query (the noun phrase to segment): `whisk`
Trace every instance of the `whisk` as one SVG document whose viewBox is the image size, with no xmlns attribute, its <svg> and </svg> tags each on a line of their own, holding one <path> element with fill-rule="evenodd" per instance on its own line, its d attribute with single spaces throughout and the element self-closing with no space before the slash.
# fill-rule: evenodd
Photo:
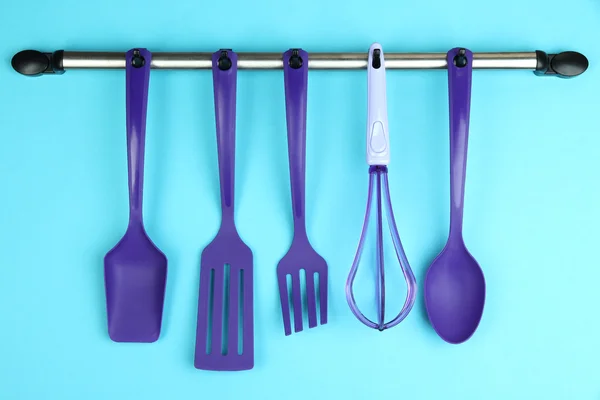
<svg viewBox="0 0 600 400">
<path fill-rule="evenodd" d="M 387 173 L 390 160 L 389 138 L 387 116 L 386 84 L 384 55 L 381 44 L 375 43 L 369 48 L 368 65 L 368 114 L 367 137 L 367 162 L 369 166 L 369 188 L 365 219 L 356 254 L 346 284 L 346 297 L 351 310 L 356 317 L 366 326 L 382 331 L 395 326 L 407 317 L 414 305 L 416 294 L 416 281 L 404 251 L 397 229 L 392 208 Z M 375 204 L 376 210 L 376 282 L 377 322 L 370 321 L 359 309 L 354 298 L 353 286 L 367 235 L 372 208 Z M 407 285 L 407 294 L 405 302 L 399 314 L 389 322 L 385 322 L 385 279 L 383 233 L 383 208 L 385 208 L 390 232 L 397 257 Z"/>
</svg>

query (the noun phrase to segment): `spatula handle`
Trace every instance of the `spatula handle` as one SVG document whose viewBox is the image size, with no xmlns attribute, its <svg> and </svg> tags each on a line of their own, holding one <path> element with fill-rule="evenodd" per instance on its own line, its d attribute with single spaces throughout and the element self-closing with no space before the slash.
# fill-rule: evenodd
<svg viewBox="0 0 600 400">
<path fill-rule="evenodd" d="M 235 140 L 236 116 L 237 54 L 230 50 L 220 50 L 212 54 L 212 63 L 217 140 L 221 195 L 222 212 L 224 221 L 229 217 L 233 223 L 234 209 L 235 163 Z"/>
<path fill-rule="evenodd" d="M 450 126 L 450 162 L 451 184 L 451 207 L 450 236 L 456 238 L 462 238 L 464 192 L 466 173 L 470 110 L 473 53 L 465 48 L 454 48 L 447 53 L 448 71 Z"/>
<path fill-rule="evenodd" d="M 126 54 L 126 119 L 127 133 L 129 196 L 130 210 L 130 222 L 141 222 L 142 216 L 145 140 L 150 67 L 152 55 L 147 49 L 130 49 Z"/>
<path fill-rule="evenodd" d="M 286 111 L 288 146 L 293 213 L 296 232 L 305 232 L 305 173 L 306 139 L 307 91 L 308 69 L 308 53 L 300 49 L 290 49 L 283 54 Z"/>
</svg>

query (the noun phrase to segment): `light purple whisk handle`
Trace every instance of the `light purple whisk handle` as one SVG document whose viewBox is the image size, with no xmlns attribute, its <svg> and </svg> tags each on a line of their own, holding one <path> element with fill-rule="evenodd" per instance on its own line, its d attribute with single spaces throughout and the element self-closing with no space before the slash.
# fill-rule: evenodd
<svg viewBox="0 0 600 400">
<path fill-rule="evenodd" d="M 381 45 L 375 43 L 369 48 L 368 65 L 368 103 L 366 156 L 368 165 L 388 165 L 390 161 L 390 151 L 388 127 L 387 105 L 386 92 L 386 75 L 384 54 Z"/>
<path fill-rule="evenodd" d="M 366 213 L 362 231 L 357 250 L 346 284 L 346 295 L 349 306 L 354 315 L 366 326 L 382 331 L 398 324 L 407 317 L 414 305 L 417 289 L 416 281 L 406 256 L 398 233 L 392 208 L 387 175 L 387 165 L 390 161 L 385 74 L 385 64 L 383 51 L 380 45 L 376 43 L 370 47 L 368 61 L 368 112 L 367 135 L 367 163 L 371 166 L 369 170 L 369 187 Z M 353 287 L 368 231 L 373 203 L 375 203 L 377 211 L 376 222 L 377 248 L 376 267 L 377 277 L 376 298 L 378 309 L 378 315 L 377 322 L 372 321 L 365 316 L 359 309 L 354 298 Z M 383 211 L 384 207 L 397 258 L 407 285 L 407 294 L 405 302 L 398 315 L 389 322 L 385 322 L 385 277 L 383 239 Z"/>
</svg>

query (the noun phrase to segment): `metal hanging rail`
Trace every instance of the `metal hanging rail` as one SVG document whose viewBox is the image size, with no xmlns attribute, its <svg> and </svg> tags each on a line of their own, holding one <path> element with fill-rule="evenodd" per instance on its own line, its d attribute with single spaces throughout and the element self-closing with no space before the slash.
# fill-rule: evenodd
<svg viewBox="0 0 600 400">
<path fill-rule="evenodd" d="M 583 54 L 572 51 L 550 54 L 540 50 L 528 52 L 481 52 L 473 54 L 473 69 L 506 69 L 533 70 L 537 75 L 546 76 L 573 77 L 582 74 L 589 66 L 588 60 Z M 34 50 L 25 50 L 13 55 L 12 64 L 15 71 L 27 76 L 36 76 L 46 74 L 62 74 L 65 70 L 78 69 L 125 69 L 125 52 L 96 52 L 68 51 L 42 52 Z M 175 70 L 182 69 L 210 69 L 212 65 L 211 52 L 155 52 L 152 57 L 151 68 Z M 407 70 L 424 69 L 447 69 L 446 53 L 398 53 L 386 52 L 385 69 L 403 69 Z M 309 53 L 309 69 L 318 70 L 354 70 L 367 68 L 367 52 L 353 53 Z M 283 68 L 282 53 L 271 53 L 243 52 L 238 54 L 238 68 L 253 70 L 275 70 Z"/>
</svg>

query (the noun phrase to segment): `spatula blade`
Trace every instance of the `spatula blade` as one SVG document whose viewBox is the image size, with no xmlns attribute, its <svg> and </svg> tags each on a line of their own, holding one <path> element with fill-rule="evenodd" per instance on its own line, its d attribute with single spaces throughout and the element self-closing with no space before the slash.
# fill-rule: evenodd
<svg viewBox="0 0 600 400">
<path fill-rule="evenodd" d="M 230 264 L 225 264 L 221 261 L 217 263 L 207 261 L 207 257 L 203 257 L 202 262 L 195 356 L 194 364 L 197 369 L 221 371 L 234 371 L 252 369 L 254 365 L 254 329 L 252 255 L 248 252 L 249 258 L 244 262 L 234 262 Z M 232 258 L 242 258 L 239 253 Z"/>
<path fill-rule="evenodd" d="M 157 249 L 145 235 L 134 230 L 130 230 L 123 239 L 104 258 L 105 289 L 107 310 L 108 331 L 110 339 L 116 342 L 125 342 L 148 343 L 158 340 L 161 329 L 167 270 L 167 260 L 164 254 Z"/>
</svg>

